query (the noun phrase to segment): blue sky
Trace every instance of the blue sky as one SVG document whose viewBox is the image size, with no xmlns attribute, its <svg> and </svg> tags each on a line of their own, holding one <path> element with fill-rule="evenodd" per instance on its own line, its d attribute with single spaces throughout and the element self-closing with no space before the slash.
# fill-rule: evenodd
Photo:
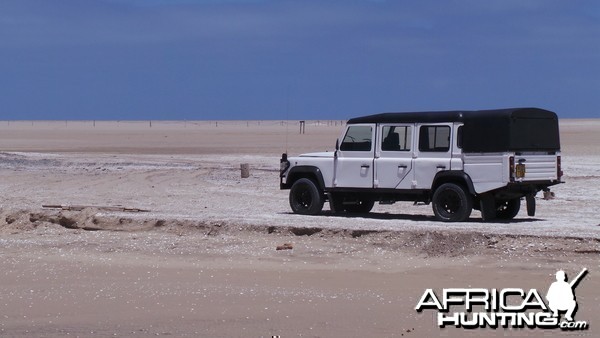
<svg viewBox="0 0 600 338">
<path fill-rule="evenodd" d="M 0 119 L 344 119 L 361 115 L 390 111 L 474 109 L 532 106 L 554 110 L 562 117 L 600 117 L 600 1 L 592 0 L 517 0 L 410 1 L 360 0 L 331 1 L 205 0 L 0 0 Z"/>
</svg>

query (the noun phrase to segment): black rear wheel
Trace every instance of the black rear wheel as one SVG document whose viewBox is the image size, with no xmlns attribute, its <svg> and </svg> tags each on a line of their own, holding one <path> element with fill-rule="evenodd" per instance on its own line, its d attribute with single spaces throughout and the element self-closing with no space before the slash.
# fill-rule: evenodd
<svg viewBox="0 0 600 338">
<path fill-rule="evenodd" d="M 290 190 L 289 201 L 292 211 L 298 214 L 313 215 L 318 214 L 322 210 L 324 202 L 323 194 L 315 183 L 315 182 L 307 178 L 301 178 L 294 183 Z"/>
<path fill-rule="evenodd" d="M 496 204 L 497 205 L 496 216 L 498 219 L 509 220 L 514 218 L 518 213 L 520 209 L 520 198 L 515 198 L 517 199 L 513 199 L 506 201 L 497 201 Z"/>
<path fill-rule="evenodd" d="M 433 196 L 432 204 L 434 213 L 437 219 L 446 222 L 458 222 L 467 220 L 472 212 L 473 204 L 471 195 L 467 193 L 462 186 L 452 183 L 445 183 L 436 189 Z"/>
</svg>

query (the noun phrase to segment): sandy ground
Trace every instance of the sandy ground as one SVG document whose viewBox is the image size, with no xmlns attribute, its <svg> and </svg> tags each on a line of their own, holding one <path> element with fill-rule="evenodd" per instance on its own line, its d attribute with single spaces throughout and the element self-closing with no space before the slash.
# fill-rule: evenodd
<svg viewBox="0 0 600 338">
<path fill-rule="evenodd" d="M 0 266 L 0 334 L 8 336 L 256 336 L 363 337 L 368 335 L 407 336 L 555 335 L 561 331 L 438 329 L 432 311 L 418 313 L 413 309 L 425 288 L 464 287 L 503 288 L 507 287 L 536 288 L 544 294 L 559 268 L 573 276 L 586 266 L 590 271 L 575 290 L 579 307 L 576 319 L 590 322 L 590 330 L 575 333 L 597 337 L 600 333 L 600 220 L 596 214 L 600 199 L 600 120 L 561 120 L 561 136 L 566 184 L 553 188 L 557 198 L 547 201 L 539 198 L 536 218 L 527 217 L 523 211 L 511 223 L 483 223 L 476 211 L 468 222 L 451 224 L 434 222 L 431 206 L 400 203 L 389 206 L 378 205 L 368 217 L 335 217 L 327 211 L 314 217 L 290 214 L 286 191 L 278 191 L 278 158 L 286 149 L 290 154 L 331 149 L 341 129 L 341 121 L 307 121 L 306 134 L 298 134 L 298 124 L 278 121 L 146 122 L 75 121 L 61 122 L 20 121 L 0 122 L 0 205 L 0 242 L 2 246 Z M 77 212 L 42 208 L 46 204 L 96 206 Z M 149 210 L 145 212 L 106 211 L 103 206 L 119 206 Z M 251 178 L 240 179 L 239 164 L 251 164 Z M 292 243 L 293 250 L 274 250 L 284 243 Z"/>
</svg>

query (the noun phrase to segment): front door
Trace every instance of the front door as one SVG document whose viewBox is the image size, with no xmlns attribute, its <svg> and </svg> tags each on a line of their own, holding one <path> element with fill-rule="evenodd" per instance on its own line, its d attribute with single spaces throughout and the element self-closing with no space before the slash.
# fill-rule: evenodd
<svg viewBox="0 0 600 338">
<path fill-rule="evenodd" d="M 374 170 L 373 165 L 374 153 L 375 125 L 371 124 L 358 124 L 348 126 L 339 148 L 337 158 L 334 163 L 334 188 L 373 188 L 373 176 Z"/>
</svg>

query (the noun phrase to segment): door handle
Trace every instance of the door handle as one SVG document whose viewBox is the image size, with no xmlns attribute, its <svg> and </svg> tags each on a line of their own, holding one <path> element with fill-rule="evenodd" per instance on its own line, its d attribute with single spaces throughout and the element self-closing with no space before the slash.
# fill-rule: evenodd
<svg viewBox="0 0 600 338">
<path fill-rule="evenodd" d="M 441 166 L 437 166 L 437 169 L 444 170 L 442 169 L 446 169 L 446 166 L 440 165 Z"/>
<path fill-rule="evenodd" d="M 407 165 L 399 165 L 398 168 L 401 169 L 406 169 L 407 167 Z"/>
<path fill-rule="evenodd" d="M 370 168 L 370 165 L 366 164 L 364 164 L 360 166 L 362 167 L 360 168 Z"/>
</svg>

